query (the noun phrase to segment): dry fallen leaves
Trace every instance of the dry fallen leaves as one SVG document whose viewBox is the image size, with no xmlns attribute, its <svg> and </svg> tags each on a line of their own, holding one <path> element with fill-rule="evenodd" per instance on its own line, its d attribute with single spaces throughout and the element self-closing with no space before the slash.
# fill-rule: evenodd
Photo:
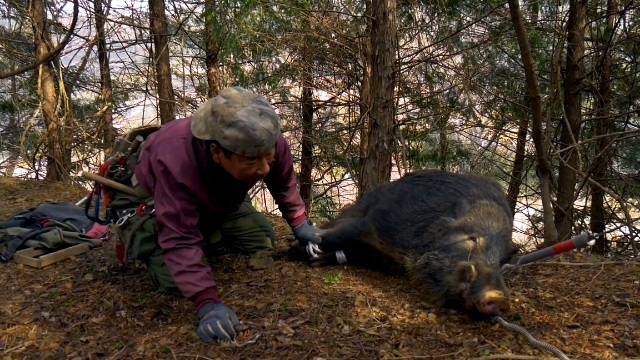
<svg viewBox="0 0 640 360">
<path fill-rule="evenodd" d="M 79 357 L 90 358 L 174 359 L 189 358 L 234 360 L 248 358 L 290 359 L 379 358 L 414 359 L 434 355 L 449 359 L 496 358 L 500 355 L 538 357 L 551 355 L 530 345 L 524 338 L 501 327 L 472 319 L 463 313 L 436 309 L 424 303 L 405 280 L 358 268 L 319 269 L 277 259 L 275 267 L 254 271 L 247 267 L 246 256 L 215 256 L 210 263 L 217 282 L 223 289 L 221 299 L 232 307 L 246 327 L 239 338 L 245 339 L 261 333 L 257 343 L 247 345 L 241 349 L 201 343 L 193 335 L 197 321 L 192 305 L 188 301 L 154 292 L 145 269 L 121 271 L 116 260 L 115 247 L 110 239 L 105 246 L 77 256 L 77 261 L 54 264 L 44 271 L 26 267 L 20 270 L 15 266 L 0 267 L 0 285 L 9 290 L 0 295 L 0 354 L 18 359 L 37 358 L 49 347 L 55 359 Z M 639 300 L 638 272 L 631 271 L 629 266 L 607 265 L 602 274 L 596 276 L 601 266 L 579 267 L 551 265 L 529 267 L 505 279 L 514 295 L 514 312 L 505 320 L 525 327 L 536 338 L 562 348 L 571 359 L 611 358 L 616 359 L 639 357 L 640 309 L 629 302 Z M 0 212 L 22 211 L 23 205 L 7 202 L 2 193 L 18 191 L 0 180 Z M 286 243 L 282 235 L 290 231 L 286 222 L 277 217 L 269 217 L 274 225 L 280 247 Z M 337 271 L 344 273 L 340 286 L 324 286 L 323 275 Z M 86 190 L 60 195 L 58 188 L 53 198 L 75 200 L 86 194 Z M 565 257 L 564 262 L 589 261 Z M 42 192 L 26 188 L 19 191 L 34 193 Z M 9 355 L 1 352 L 15 348 Z M 93 280 L 85 279 L 89 272 Z M 68 354 L 69 348 L 78 354 Z"/>
<path fill-rule="evenodd" d="M 357 295 L 359 296 L 356 296 L 355 302 L 354 304 L 357 309 L 362 309 L 367 307 L 367 302 L 365 297 L 361 295 Z"/>
<path fill-rule="evenodd" d="M 284 335 L 291 336 L 295 334 L 295 330 L 294 330 L 287 324 L 284 321 L 280 320 L 279 320 L 277 324 L 280 329 Z"/>
</svg>

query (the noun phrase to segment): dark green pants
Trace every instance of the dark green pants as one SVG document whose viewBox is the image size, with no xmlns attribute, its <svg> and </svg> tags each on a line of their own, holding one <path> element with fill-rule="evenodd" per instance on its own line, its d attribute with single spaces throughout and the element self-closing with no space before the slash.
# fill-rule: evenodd
<svg viewBox="0 0 640 360">
<path fill-rule="evenodd" d="M 207 230 L 201 230 L 203 237 L 207 242 L 218 245 L 222 245 L 234 251 L 255 256 L 253 257 L 271 256 L 275 248 L 273 227 L 263 214 L 257 211 L 252 205 L 248 196 L 237 212 L 225 216 L 213 218 L 208 222 L 206 218 L 200 221 L 207 224 Z M 143 223 L 139 230 L 134 234 L 130 252 L 132 260 L 146 265 L 152 284 L 160 291 L 178 296 L 182 295 L 176 284 L 161 255 L 162 251 L 157 241 L 157 224 L 154 216 Z M 146 194 L 138 187 L 135 188 L 140 192 L 139 198 L 144 199 Z M 206 264 L 206 255 L 211 255 L 206 253 L 201 260 Z"/>
</svg>

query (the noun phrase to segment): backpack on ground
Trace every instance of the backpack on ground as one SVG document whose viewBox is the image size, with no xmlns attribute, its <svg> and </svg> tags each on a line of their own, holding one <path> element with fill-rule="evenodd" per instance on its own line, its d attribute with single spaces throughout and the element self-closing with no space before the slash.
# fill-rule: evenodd
<svg viewBox="0 0 640 360">
<path fill-rule="evenodd" d="M 84 211 L 76 205 L 65 202 L 46 202 L 36 207 L 21 211 L 12 215 L 4 221 L 0 222 L 0 247 L 4 248 L 0 257 L 0 261 L 5 262 L 10 261 L 15 253 L 24 248 L 43 248 L 51 250 L 55 250 L 82 243 L 87 243 L 92 247 L 99 245 L 108 233 L 108 228 L 87 218 Z"/>
</svg>

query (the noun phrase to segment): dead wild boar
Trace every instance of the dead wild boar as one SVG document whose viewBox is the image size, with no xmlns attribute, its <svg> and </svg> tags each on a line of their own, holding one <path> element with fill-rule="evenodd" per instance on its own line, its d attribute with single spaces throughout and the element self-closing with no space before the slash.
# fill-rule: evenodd
<svg viewBox="0 0 640 360">
<path fill-rule="evenodd" d="M 312 266 L 323 266 L 345 263 L 367 267 L 376 270 L 405 273 L 416 283 L 424 287 L 428 300 L 437 306 L 459 305 L 487 316 L 499 315 L 509 311 L 509 295 L 499 268 L 511 259 L 518 249 L 512 241 L 513 217 L 502 189 L 496 181 L 488 177 L 435 170 L 421 170 L 379 187 L 367 193 L 352 205 L 346 208 L 334 219 L 319 227 L 327 230 L 319 247 L 322 253 L 311 259 L 304 245 L 294 240 L 288 250 L 290 260 L 310 261 Z"/>
</svg>

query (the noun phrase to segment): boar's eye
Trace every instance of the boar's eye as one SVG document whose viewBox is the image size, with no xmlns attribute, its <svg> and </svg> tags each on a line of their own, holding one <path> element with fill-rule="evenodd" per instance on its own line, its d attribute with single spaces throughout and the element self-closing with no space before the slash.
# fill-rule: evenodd
<svg viewBox="0 0 640 360">
<path fill-rule="evenodd" d="M 470 235 L 469 234 L 468 239 L 471 241 L 475 243 L 477 243 L 477 239 L 476 236 L 472 235 Z"/>
</svg>

